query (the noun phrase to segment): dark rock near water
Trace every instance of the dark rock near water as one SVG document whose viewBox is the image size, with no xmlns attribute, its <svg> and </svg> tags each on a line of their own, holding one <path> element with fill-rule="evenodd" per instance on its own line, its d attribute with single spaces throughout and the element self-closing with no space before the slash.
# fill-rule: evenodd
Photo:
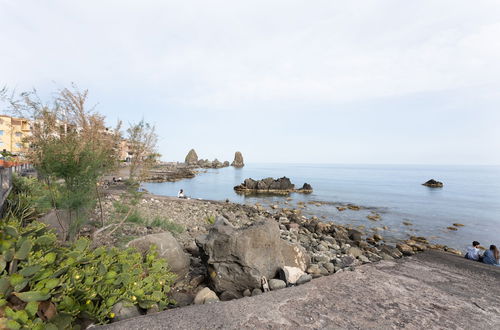
<svg viewBox="0 0 500 330">
<path fill-rule="evenodd" d="M 204 241 L 203 249 L 211 284 L 216 292 L 230 292 L 237 294 L 247 289 L 260 288 L 262 277 L 269 279 L 274 278 L 282 266 L 298 267 L 302 270 L 306 269 L 309 263 L 309 256 L 300 245 L 288 242 L 280 238 L 280 231 L 278 223 L 272 220 L 264 220 L 243 228 L 235 228 L 223 218 L 218 218 L 205 240 L 198 240 L 199 243 Z"/>
<path fill-rule="evenodd" d="M 443 183 L 435 180 L 433 179 L 432 179 L 422 184 L 425 186 L 435 188 L 439 188 L 443 187 Z"/>
<path fill-rule="evenodd" d="M 278 179 L 274 179 L 270 177 L 260 180 L 254 180 L 250 178 L 245 180 L 242 184 L 234 187 L 234 191 L 245 193 L 275 193 L 280 194 L 294 192 L 308 193 L 312 192 L 312 188 L 310 184 L 304 183 L 303 187 L 299 189 L 296 189 L 294 184 L 292 184 L 289 178 L 283 177 Z"/>
<path fill-rule="evenodd" d="M 195 150 L 193 149 L 191 149 L 188 153 L 185 159 L 185 163 L 191 165 L 197 165 L 198 161 L 198 156 Z"/>
<path fill-rule="evenodd" d="M 237 151 L 235 154 L 233 162 L 232 161 L 231 166 L 238 167 L 243 167 L 244 165 L 243 157 L 241 152 Z"/>
</svg>

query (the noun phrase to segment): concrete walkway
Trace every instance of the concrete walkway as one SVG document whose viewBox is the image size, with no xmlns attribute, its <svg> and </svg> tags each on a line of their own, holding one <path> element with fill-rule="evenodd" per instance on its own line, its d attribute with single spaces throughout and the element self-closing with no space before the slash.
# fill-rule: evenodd
<svg viewBox="0 0 500 330">
<path fill-rule="evenodd" d="M 336 328 L 349 329 L 381 328 L 386 329 L 402 328 L 409 329 L 500 329 L 500 267 L 490 266 L 441 252 L 429 251 L 416 256 L 394 261 L 386 261 L 362 266 L 351 272 L 344 272 L 314 280 L 307 284 L 252 297 L 226 302 L 180 308 L 110 324 L 100 329 L 312 329 Z"/>
</svg>

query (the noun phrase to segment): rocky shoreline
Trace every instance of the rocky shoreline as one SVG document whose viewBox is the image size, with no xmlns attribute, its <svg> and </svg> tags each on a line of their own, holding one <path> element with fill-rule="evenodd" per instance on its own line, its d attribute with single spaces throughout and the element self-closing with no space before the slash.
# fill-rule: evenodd
<svg viewBox="0 0 500 330">
<path fill-rule="evenodd" d="M 259 205 L 244 205 L 226 202 L 202 200 L 190 200 L 144 194 L 138 204 L 137 209 L 144 219 L 161 219 L 184 229 L 175 231 L 152 222 L 127 222 L 109 237 L 102 233 L 95 237 L 97 228 L 88 227 L 86 234 L 92 237 L 97 245 L 125 245 L 138 238 L 161 247 L 159 253 L 176 266 L 179 278 L 171 293 L 178 307 L 222 300 L 230 300 L 263 293 L 268 289 L 275 290 L 308 282 L 312 279 L 354 269 L 360 265 L 386 260 L 397 259 L 431 249 L 448 251 L 457 255 L 461 252 L 444 246 L 431 244 L 425 237 L 414 237 L 390 245 L 379 233 L 373 233 L 330 221 L 321 221 L 315 216 L 307 217 L 302 214 L 301 208 L 281 208 L 277 206 L 266 209 Z M 114 205 L 122 203 L 120 192 L 115 190 L 105 197 L 103 203 L 105 227 L 110 225 Z M 301 271 L 293 283 L 281 274 L 284 266 L 291 266 Z M 267 287 L 260 281 L 266 277 Z M 172 250 L 177 260 L 172 260 Z M 166 251 L 162 246 L 171 246 Z M 164 242 L 158 245 L 158 238 Z M 349 208 L 358 208 L 354 204 Z"/>
</svg>

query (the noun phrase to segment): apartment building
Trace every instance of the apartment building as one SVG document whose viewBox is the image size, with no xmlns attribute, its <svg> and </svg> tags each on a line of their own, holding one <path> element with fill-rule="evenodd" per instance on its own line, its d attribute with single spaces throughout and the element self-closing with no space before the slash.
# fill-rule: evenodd
<svg viewBox="0 0 500 330">
<path fill-rule="evenodd" d="M 30 134 L 31 130 L 30 121 L 26 119 L 13 117 L 5 115 L 0 115 L 0 151 L 5 150 L 14 154 L 19 154 L 21 155 L 27 151 L 28 144 L 23 141 Z"/>
</svg>

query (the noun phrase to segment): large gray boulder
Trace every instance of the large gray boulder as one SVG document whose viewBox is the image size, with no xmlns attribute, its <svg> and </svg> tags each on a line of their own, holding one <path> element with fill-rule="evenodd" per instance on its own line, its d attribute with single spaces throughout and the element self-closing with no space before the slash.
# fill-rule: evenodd
<svg viewBox="0 0 500 330">
<path fill-rule="evenodd" d="M 233 162 L 232 161 L 231 166 L 238 167 L 243 167 L 244 165 L 243 157 L 241 152 L 237 151 L 235 154 Z"/>
<path fill-rule="evenodd" d="M 230 292 L 239 293 L 247 289 L 260 288 L 263 275 L 268 279 L 274 278 L 283 266 L 297 267 L 303 271 L 307 269 L 310 259 L 308 255 L 300 245 L 290 243 L 280 238 L 280 231 L 278 223 L 269 219 L 258 222 L 244 228 L 235 228 L 223 218 L 218 218 L 208 235 L 203 240 L 202 248 L 204 252 L 204 260 L 207 265 L 210 281 L 216 292 Z"/>
<path fill-rule="evenodd" d="M 188 153 L 185 159 L 185 163 L 189 165 L 197 165 L 198 163 L 198 155 L 197 155 L 195 150 L 193 149 L 191 149 Z"/>
<path fill-rule="evenodd" d="M 173 236 L 168 232 L 147 235 L 133 240 L 128 243 L 127 246 L 136 248 L 140 253 L 146 253 L 152 245 L 156 245 L 159 258 L 160 257 L 166 259 L 171 271 L 178 275 L 178 279 L 182 279 L 188 272 L 190 263 L 188 255 L 183 250 L 181 246 Z"/>
</svg>

